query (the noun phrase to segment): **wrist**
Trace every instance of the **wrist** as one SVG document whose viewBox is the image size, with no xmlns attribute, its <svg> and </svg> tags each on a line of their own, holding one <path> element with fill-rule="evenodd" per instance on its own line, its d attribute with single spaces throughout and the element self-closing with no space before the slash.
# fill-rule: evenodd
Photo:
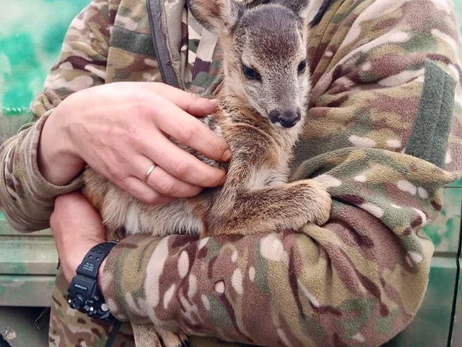
<svg viewBox="0 0 462 347">
<path fill-rule="evenodd" d="M 101 265 L 98 271 L 97 282 L 100 292 L 103 293 L 102 286 L 102 278 L 105 266 L 107 261 L 107 257 L 106 257 L 101 264 Z"/>
<path fill-rule="evenodd" d="M 85 255 L 83 260 L 77 268 L 76 274 L 71 280 L 68 291 L 67 300 L 70 307 L 88 315 L 93 318 L 114 322 L 115 318 L 112 316 L 106 303 L 99 284 L 100 270 L 107 256 L 116 244 L 113 240 L 108 242 L 99 243 L 90 249 Z"/>
<path fill-rule="evenodd" d="M 81 264 L 85 257 L 88 252 L 95 246 L 100 243 L 106 242 L 102 239 L 100 242 L 96 241 L 91 241 L 78 244 L 70 247 L 66 247 L 69 251 L 66 256 L 62 257 L 61 265 L 63 270 L 64 276 L 69 284 L 76 275 L 77 268 Z M 102 268 L 104 264 L 100 267 Z"/>
<path fill-rule="evenodd" d="M 60 119 L 65 116 L 60 114 L 59 105 L 45 122 L 40 135 L 40 141 L 38 147 L 38 167 L 43 177 L 52 184 L 59 186 L 65 185 L 72 181 L 83 170 L 85 163 L 81 157 L 77 153 L 65 130 L 65 126 Z"/>
</svg>

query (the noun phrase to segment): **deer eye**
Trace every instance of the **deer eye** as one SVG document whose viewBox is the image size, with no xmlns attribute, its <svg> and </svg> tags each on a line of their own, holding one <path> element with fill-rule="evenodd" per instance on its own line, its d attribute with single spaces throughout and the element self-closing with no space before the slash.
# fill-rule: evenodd
<svg viewBox="0 0 462 347">
<path fill-rule="evenodd" d="M 261 77 L 259 73 L 253 69 L 247 66 L 243 65 L 243 66 L 242 70 L 245 76 L 250 80 L 261 80 Z"/>
<path fill-rule="evenodd" d="M 299 64 L 297 69 L 299 74 L 301 74 L 305 72 L 306 68 L 306 60 L 303 61 Z"/>
</svg>

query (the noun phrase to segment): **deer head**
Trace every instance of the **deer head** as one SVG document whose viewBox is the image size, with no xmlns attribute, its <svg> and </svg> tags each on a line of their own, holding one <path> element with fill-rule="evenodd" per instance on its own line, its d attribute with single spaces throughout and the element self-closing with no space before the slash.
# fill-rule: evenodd
<svg viewBox="0 0 462 347">
<path fill-rule="evenodd" d="M 189 0 L 189 7 L 196 20 L 205 28 L 219 35 L 220 43 L 223 49 L 224 87 L 228 93 L 241 102 L 249 105 L 262 116 L 267 118 L 272 124 L 286 128 L 291 128 L 305 116 L 310 88 L 307 55 L 307 36 L 310 14 L 310 0 L 258 0 L 245 2 L 232 0 Z"/>
</svg>

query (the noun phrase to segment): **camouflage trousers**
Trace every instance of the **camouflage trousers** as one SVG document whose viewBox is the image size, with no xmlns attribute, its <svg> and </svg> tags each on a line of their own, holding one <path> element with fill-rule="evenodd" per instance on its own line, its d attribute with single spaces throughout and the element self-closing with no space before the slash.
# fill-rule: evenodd
<svg viewBox="0 0 462 347">
<path fill-rule="evenodd" d="M 93 319 L 69 307 L 67 301 L 67 292 L 68 284 L 61 271 L 57 275 L 52 297 L 50 326 L 49 339 L 49 346 L 64 347 L 78 346 L 81 347 L 105 347 L 110 337 L 114 339 L 112 347 L 134 347 L 135 345 L 131 327 L 129 323 L 123 323 L 118 331 L 114 330 L 115 326 L 105 322 Z"/>
</svg>

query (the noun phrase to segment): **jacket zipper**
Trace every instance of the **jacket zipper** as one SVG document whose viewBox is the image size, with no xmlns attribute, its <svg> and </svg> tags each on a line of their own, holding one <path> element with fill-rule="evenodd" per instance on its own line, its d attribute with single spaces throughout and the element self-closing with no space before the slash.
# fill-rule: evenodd
<svg viewBox="0 0 462 347">
<path fill-rule="evenodd" d="M 157 24 L 161 25 L 162 21 L 160 17 L 161 15 L 160 6 L 159 2 L 164 0 L 147 0 L 146 6 L 147 6 L 148 13 L 152 34 L 153 46 L 156 56 L 158 63 L 159 69 L 163 82 L 177 88 L 180 88 L 180 84 L 171 62 L 166 46 L 167 42 L 163 42 L 162 38 L 163 34 Z M 167 59 L 165 59 L 165 55 L 167 55 Z M 156 18 L 153 18 L 155 14 Z"/>
</svg>

